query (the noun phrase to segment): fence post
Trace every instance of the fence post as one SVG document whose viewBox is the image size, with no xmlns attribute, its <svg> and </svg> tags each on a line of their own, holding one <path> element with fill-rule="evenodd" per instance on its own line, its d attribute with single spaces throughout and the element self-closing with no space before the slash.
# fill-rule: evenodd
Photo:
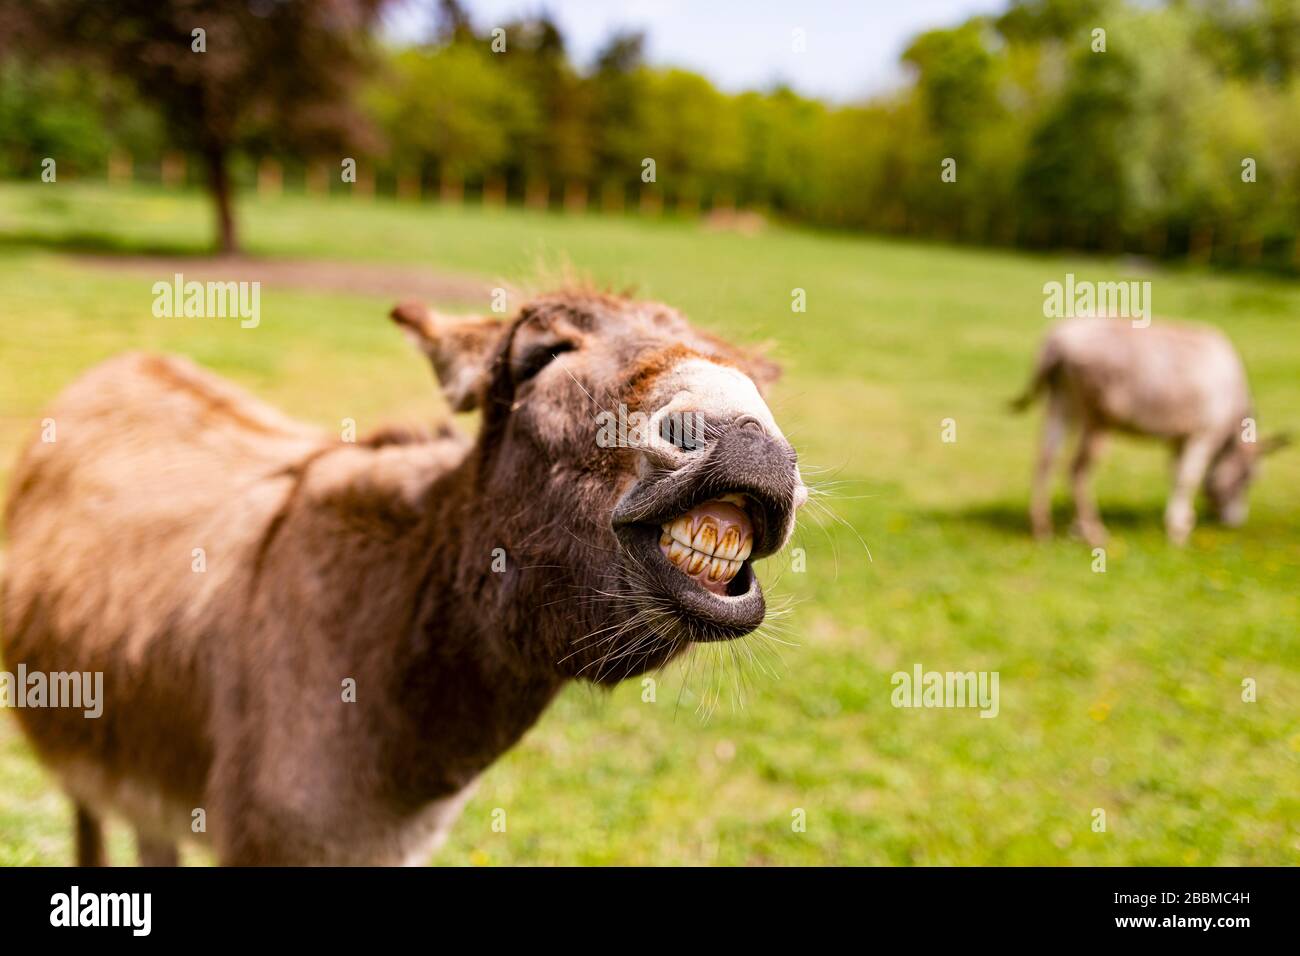
<svg viewBox="0 0 1300 956">
<path fill-rule="evenodd" d="M 1240 255 L 1242 264 L 1249 266 L 1254 266 L 1258 265 L 1262 256 L 1262 238 L 1252 230 L 1242 237 L 1240 245 Z"/>
<path fill-rule="evenodd" d="M 499 175 L 493 175 L 486 178 L 484 182 L 482 199 L 484 207 L 500 208 L 506 204 L 506 183 L 503 177 Z"/>
<path fill-rule="evenodd" d="M 525 204 L 529 209 L 544 210 L 549 207 L 549 183 L 543 177 L 532 176 L 527 179 L 525 190 Z"/>
<path fill-rule="evenodd" d="M 1167 243 L 1167 223 L 1162 221 L 1149 228 L 1147 236 L 1147 253 L 1154 258 L 1159 258 L 1164 255 Z"/>
<path fill-rule="evenodd" d="M 163 185 L 169 188 L 177 188 L 184 185 L 187 171 L 187 159 L 184 153 L 177 151 L 169 151 L 163 155 L 161 163 L 161 177 Z"/>
<path fill-rule="evenodd" d="M 460 176 L 444 168 L 440 173 L 439 196 L 440 203 L 459 204 L 463 198 L 463 181 Z"/>
<path fill-rule="evenodd" d="M 564 209 L 567 214 L 581 214 L 587 212 L 588 200 L 587 184 L 574 180 L 570 180 L 565 184 L 564 199 Z"/>
<path fill-rule="evenodd" d="M 662 213 L 663 206 L 662 195 L 657 188 L 652 187 L 648 184 L 643 184 L 640 191 L 639 210 L 642 215 L 657 217 Z"/>
<path fill-rule="evenodd" d="M 375 173 L 373 167 L 368 164 L 364 165 L 358 164 L 356 181 L 353 185 L 353 189 L 358 197 L 368 200 L 373 197 L 375 189 Z"/>
<path fill-rule="evenodd" d="M 279 162 L 271 157 L 264 157 L 259 161 L 257 173 L 257 192 L 260 198 L 269 198 L 279 196 L 282 191 L 283 181 L 283 171 Z"/>
<path fill-rule="evenodd" d="M 419 201 L 422 195 L 421 180 L 418 172 L 414 172 L 407 168 L 403 168 L 397 173 L 396 188 L 397 197 L 402 200 L 413 201 Z"/>
<path fill-rule="evenodd" d="M 133 177 L 133 161 L 130 154 L 121 150 L 114 150 L 110 155 L 108 161 L 107 177 L 111 185 L 130 184 Z"/>
<path fill-rule="evenodd" d="M 1193 227 L 1189 243 L 1188 260 L 1197 264 L 1203 264 L 1209 261 L 1212 255 L 1214 238 L 1214 228 L 1212 224 L 1206 223 L 1200 223 Z"/>
<path fill-rule="evenodd" d="M 602 211 L 606 213 L 620 213 L 624 210 L 625 196 L 624 189 L 621 183 L 607 180 L 602 189 L 601 202 Z"/>
<path fill-rule="evenodd" d="M 329 191 L 329 169 L 325 163 L 320 161 L 312 161 L 308 165 L 305 175 L 304 182 L 306 192 L 313 195 L 326 195 Z"/>
</svg>

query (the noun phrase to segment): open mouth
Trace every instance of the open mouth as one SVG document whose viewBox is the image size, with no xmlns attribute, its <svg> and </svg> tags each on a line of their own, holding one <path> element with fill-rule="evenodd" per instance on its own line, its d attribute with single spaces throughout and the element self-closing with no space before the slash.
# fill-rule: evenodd
<svg viewBox="0 0 1300 956">
<path fill-rule="evenodd" d="M 642 521 L 616 523 L 615 530 L 624 549 L 634 558 L 634 572 L 642 584 L 672 602 L 694 641 L 728 640 L 747 634 L 762 623 L 766 612 L 764 596 L 750 559 L 763 556 L 760 550 L 768 523 L 767 511 L 748 494 L 733 491 L 710 497 L 681 511 Z"/>
<path fill-rule="evenodd" d="M 742 494 L 731 494 L 699 504 L 685 514 L 662 524 L 659 545 L 660 551 L 674 567 L 712 593 L 725 595 L 752 552 L 754 536 L 752 523 L 745 509 L 746 501 Z"/>
</svg>

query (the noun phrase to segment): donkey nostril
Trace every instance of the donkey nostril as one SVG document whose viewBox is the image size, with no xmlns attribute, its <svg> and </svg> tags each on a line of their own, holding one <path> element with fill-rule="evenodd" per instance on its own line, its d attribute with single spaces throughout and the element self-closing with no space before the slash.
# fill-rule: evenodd
<svg viewBox="0 0 1300 956">
<path fill-rule="evenodd" d="M 752 428 L 765 433 L 764 427 L 760 421 L 752 416 L 744 416 L 736 421 L 732 426 L 738 428 Z"/>
</svg>

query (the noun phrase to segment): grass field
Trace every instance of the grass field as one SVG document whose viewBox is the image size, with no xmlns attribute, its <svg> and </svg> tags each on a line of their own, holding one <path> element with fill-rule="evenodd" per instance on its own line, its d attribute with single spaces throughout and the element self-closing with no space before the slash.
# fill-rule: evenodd
<svg viewBox="0 0 1300 956">
<path fill-rule="evenodd" d="M 1038 416 L 1010 417 L 1004 403 L 1020 389 L 1044 326 L 1042 284 L 1065 277 L 1151 279 L 1157 315 L 1213 322 L 1230 332 L 1250 369 L 1262 432 L 1300 425 L 1300 284 L 1259 277 L 1164 271 L 1134 263 L 990 252 L 773 229 L 758 237 L 711 233 L 689 223 L 291 198 L 245 203 L 242 220 L 250 253 L 266 256 L 384 262 L 517 283 L 561 262 L 683 308 L 698 324 L 743 341 L 771 340 L 787 371 L 772 403 L 812 477 L 826 482 L 842 524 L 808 513 L 794 543 L 807 557 L 802 574 L 777 557 L 759 572 L 795 602 L 779 659 L 711 647 L 662 675 L 656 704 L 643 703 L 637 683 L 606 693 L 573 686 L 516 749 L 489 771 L 438 863 L 461 864 L 1295 864 L 1300 853 L 1300 450 L 1281 454 L 1263 471 L 1243 530 L 1202 525 L 1184 550 L 1168 546 L 1161 527 L 1168 456 L 1157 446 L 1117 440 L 1099 467 L 1098 494 L 1112 534 L 1104 574 L 1079 540 L 1031 541 L 1024 514 Z M 73 253 L 200 253 L 210 234 L 202 196 L 68 186 L 0 186 L 0 479 L 47 401 L 85 367 L 126 347 L 183 352 L 304 418 L 326 424 L 429 419 L 443 412 L 426 368 L 384 319 L 392 297 L 263 288 L 261 326 L 242 330 L 234 320 L 153 318 L 150 276 L 87 265 Z M 7 716 L 0 715 L 0 864 L 59 864 L 71 861 L 69 811 Z M 894 709 L 890 676 L 919 662 L 926 670 L 999 672 L 1001 700 L 996 720 L 969 710 Z M 807 313 L 790 311 L 793 288 L 807 290 Z M 492 832 L 492 810 L 507 810 L 508 832 Z M 1258 701 L 1242 702 L 1242 679 L 1257 681 Z M 956 420 L 957 442 L 940 441 L 943 419 Z M 1106 810 L 1106 832 L 1093 832 L 1094 808 Z M 125 862 L 130 839 L 117 832 L 114 848 Z M 806 811 L 806 831 L 791 828 L 795 809 Z"/>
</svg>

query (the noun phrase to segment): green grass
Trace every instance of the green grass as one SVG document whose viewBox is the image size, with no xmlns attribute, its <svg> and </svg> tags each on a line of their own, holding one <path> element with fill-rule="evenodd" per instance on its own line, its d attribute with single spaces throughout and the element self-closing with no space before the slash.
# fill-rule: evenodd
<svg viewBox="0 0 1300 956">
<path fill-rule="evenodd" d="M 1034 544 L 1023 516 L 1037 417 L 1009 417 L 1003 403 L 1020 388 L 1044 326 L 1042 284 L 1072 271 L 1082 279 L 1150 278 L 1157 314 L 1217 323 L 1237 342 L 1251 374 L 1263 432 L 1300 422 L 1300 284 L 1250 276 L 1142 270 L 1141 264 L 989 252 L 775 229 L 755 238 L 708 233 L 688 223 L 291 198 L 244 204 L 242 220 L 250 251 L 269 256 L 386 261 L 519 282 L 558 262 L 682 307 L 698 324 L 743 341 L 773 340 L 787 373 L 772 402 L 810 472 L 840 496 L 830 505 L 851 529 L 809 513 L 793 544 L 807 556 L 803 574 L 778 557 L 761 572 L 797 604 L 784 622 L 791 643 L 764 670 L 718 646 L 697 651 L 692 669 L 661 674 L 656 704 L 643 703 L 637 682 L 607 693 L 571 687 L 522 743 L 487 773 L 439 862 L 506 864 L 1294 864 L 1300 854 L 1300 647 L 1300 451 L 1281 454 L 1263 471 L 1245 529 L 1200 526 L 1187 549 L 1170 548 L 1160 529 L 1168 460 L 1159 446 L 1117 440 L 1101 463 L 1097 490 L 1112 533 L 1106 574 L 1093 573 L 1090 551 L 1074 539 Z M 426 370 L 384 320 L 389 299 L 263 289 L 261 327 L 243 331 L 232 321 L 152 318 L 150 278 L 88 267 L 67 255 L 76 249 L 201 251 L 209 236 L 208 210 L 201 196 L 67 186 L 0 187 L 0 455 L 5 473 L 45 402 L 86 366 L 125 347 L 182 351 L 305 418 L 332 425 L 349 415 L 364 429 L 385 419 L 420 419 L 442 414 Z M 8 718 L 0 721 L 0 863 L 67 863 L 71 855 L 67 808 Z M 988 721 L 973 711 L 893 709 L 890 676 L 917 663 L 934 670 L 999 671 L 1002 713 Z M 957 420 L 957 443 L 940 442 L 941 420 Z M 793 288 L 806 289 L 808 312 L 790 312 Z M 1245 677 L 1258 681 L 1258 702 L 1240 700 Z M 492 831 L 492 809 L 507 810 L 507 833 Z M 1107 811 L 1107 832 L 1092 832 L 1092 809 Z M 721 694 L 710 716 L 701 713 L 701 695 Z M 791 830 L 794 809 L 806 811 L 806 833 Z"/>
</svg>

